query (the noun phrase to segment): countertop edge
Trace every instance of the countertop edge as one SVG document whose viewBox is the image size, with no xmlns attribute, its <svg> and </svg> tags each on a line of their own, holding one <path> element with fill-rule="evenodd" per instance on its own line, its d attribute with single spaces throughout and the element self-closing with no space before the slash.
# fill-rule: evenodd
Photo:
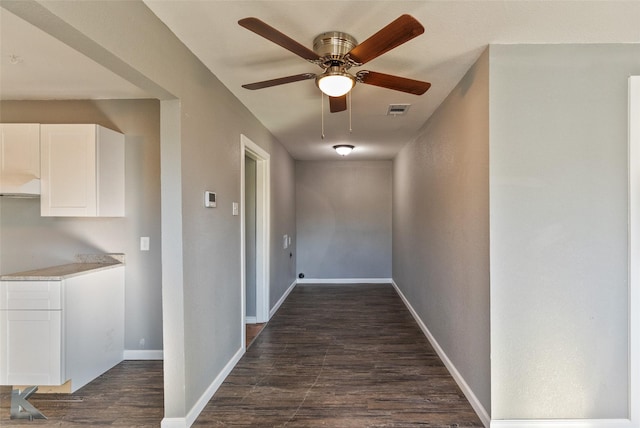
<svg viewBox="0 0 640 428">
<path fill-rule="evenodd" d="M 126 265 L 119 260 L 113 259 L 109 262 L 94 262 L 74 263 L 15 273 L 0 276 L 0 281 L 58 281 L 82 275 L 123 266 Z"/>
</svg>

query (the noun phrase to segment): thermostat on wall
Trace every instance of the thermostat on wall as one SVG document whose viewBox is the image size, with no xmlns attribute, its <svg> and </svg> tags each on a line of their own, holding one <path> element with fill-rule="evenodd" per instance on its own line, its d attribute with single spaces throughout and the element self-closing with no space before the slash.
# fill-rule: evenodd
<svg viewBox="0 0 640 428">
<path fill-rule="evenodd" d="M 208 208 L 212 208 L 216 207 L 216 194 L 215 192 L 205 191 L 204 198 L 204 206 Z"/>
</svg>

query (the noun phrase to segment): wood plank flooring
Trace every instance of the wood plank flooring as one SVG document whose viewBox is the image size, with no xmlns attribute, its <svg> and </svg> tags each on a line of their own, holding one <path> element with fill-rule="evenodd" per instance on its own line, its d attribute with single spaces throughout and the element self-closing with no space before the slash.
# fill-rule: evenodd
<svg viewBox="0 0 640 428">
<path fill-rule="evenodd" d="M 326 427 L 482 427 L 481 422 L 393 289 L 390 285 L 316 286 L 297 286 L 287 300 L 261 333 L 200 415 L 193 426 Z"/>
<path fill-rule="evenodd" d="M 246 324 L 245 328 L 246 334 L 246 338 L 245 343 L 247 348 L 248 348 L 264 327 L 266 323 L 260 323 L 256 324 Z"/>
<path fill-rule="evenodd" d="M 121 363 L 74 393 L 70 394 L 33 394 L 29 401 L 49 419 L 45 420 L 10 420 L 11 387 L 0 385 L 0 427 L 68 427 L 72 428 L 87 427 L 99 427 L 158 428 L 164 415 L 163 366 L 161 361 L 126 361 Z"/>
<path fill-rule="evenodd" d="M 194 426 L 281 427 L 482 427 L 480 421 L 391 286 L 387 285 L 311 286 L 297 286 L 282 307 L 254 341 L 244 356 L 197 419 Z M 125 361 L 73 394 L 34 394 L 30 401 L 50 419 L 33 421 L 9 419 L 10 387 L 0 387 L 0 427 L 46 426 L 69 427 L 158 427 L 163 416 L 162 361 Z"/>
</svg>

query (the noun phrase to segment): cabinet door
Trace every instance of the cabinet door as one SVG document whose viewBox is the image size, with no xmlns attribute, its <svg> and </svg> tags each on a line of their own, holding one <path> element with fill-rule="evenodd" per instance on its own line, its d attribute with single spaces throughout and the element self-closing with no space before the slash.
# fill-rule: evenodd
<svg viewBox="0 0 640 428">
<path fill-rule="evenodd" d="M 45 311 L 31 310 L 0 310 L 0 342 L 2 346 L 0 353 L 0 385 L 60 385 L 65 383 L 62 361 L 62 323 L 60 310 Z"/>
<path fill-rule="evenodd" d="M 17 193 L 40 194 L 39 184 L 40 172 L 40 124 L 0 124 L 0 193 Z"/>
<path fill-rule="evenodd" d="M 54 125 L 41 125 L 41 171 L 42 175 L 41 188 L 41 216 L 97 216 L 96 187 L 96 125 L 64 125 L 56 124 Z"/>
</svg>

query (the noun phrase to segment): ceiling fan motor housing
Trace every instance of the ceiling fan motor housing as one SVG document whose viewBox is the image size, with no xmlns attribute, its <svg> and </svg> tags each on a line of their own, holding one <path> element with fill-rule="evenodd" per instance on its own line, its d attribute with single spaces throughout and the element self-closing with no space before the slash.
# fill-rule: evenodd
<svg viewBox="0 0 640 428">
<path fill-rule="evenodd" d="M 325 67 L 335 66 L 337 61 L 341 65 L 346 65 L 343 57 L 357 45 L 357 42 L 355 38 L 347 33 L 335 31 L 330 31 L 319 34 L 314 40 L 313 49 L 316 54 L 324 60 Z"/>
</svg>

